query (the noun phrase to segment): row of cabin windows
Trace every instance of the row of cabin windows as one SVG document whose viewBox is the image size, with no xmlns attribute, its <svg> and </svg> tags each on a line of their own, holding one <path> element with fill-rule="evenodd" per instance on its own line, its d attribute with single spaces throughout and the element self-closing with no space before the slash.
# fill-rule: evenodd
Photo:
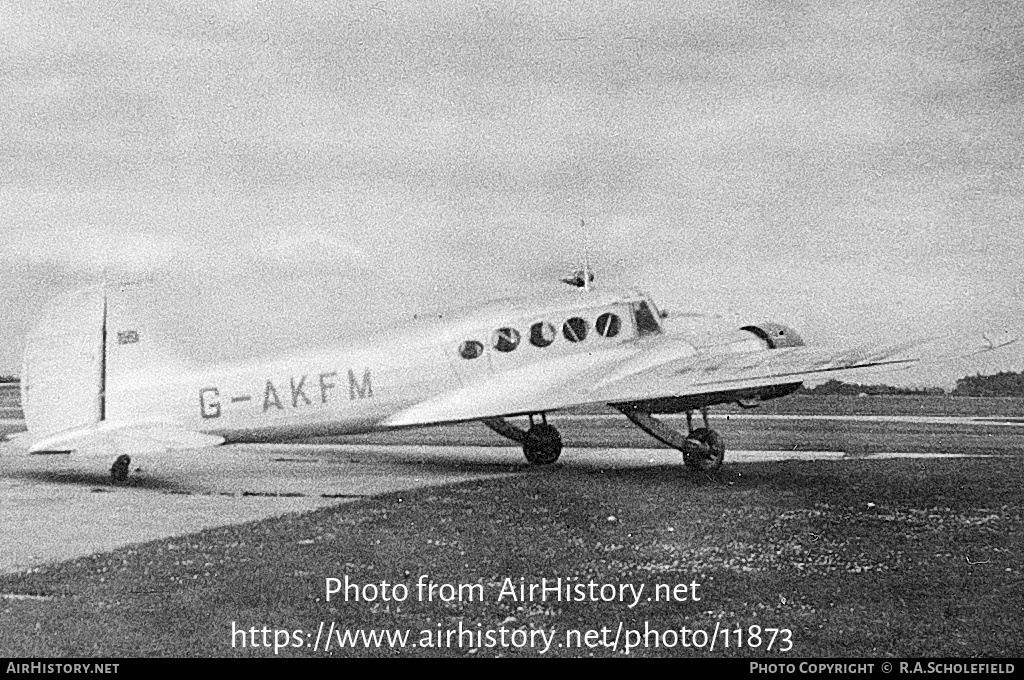
<svg viewBox="0 0 1024 680">
<path fill-rule="evenodd" d="M 505 353 L 515 350 L 521 342 L 521 335 L 515 328 L 503 327 L 494 331 L 491 338 L 492 346 L 498 351 Z M 557 332 L 553 324 L 541 320 L 530 327 L 529 342 L 534 346 L 540 348 L 548 347 L 556 340 Z M 587 321 L 580 317 L 572 317 L 562 324 L 562 334 L 568 342 L 577 343 L 586 339 L 589 329 Z M 595 326 L 597 333 L 603 337 L 610 338 L 617 336 L 621 329 L 621 319 L 615 313 L 605 312 L 598 317 Z M 481 342 L 474 340 L 467 340 L 460 345 L 460 356 L 465 359 L 475 359 L 483 354 L 484 347 Z"/>
</svg>

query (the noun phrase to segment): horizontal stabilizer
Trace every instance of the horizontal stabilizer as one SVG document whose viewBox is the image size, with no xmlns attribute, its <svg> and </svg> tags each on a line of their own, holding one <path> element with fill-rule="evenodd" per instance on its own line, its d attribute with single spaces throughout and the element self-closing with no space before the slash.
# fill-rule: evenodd
<svg viewBox="0 0 1024 680">
<path fill-rule="evenodd" d="M 30 444 L 28 452 L 32 454 L 51 452 L 75 452 L 87 455 L 108 455 L 159 453 L 169 450 L 203 448 L 218 446 L 224 442 L 223 437 L 199 433 L 164 423 L 111 424 L 107 422 L 101 422 L 93 425 L 66 430 L 46 437 Z"/>
</svg>

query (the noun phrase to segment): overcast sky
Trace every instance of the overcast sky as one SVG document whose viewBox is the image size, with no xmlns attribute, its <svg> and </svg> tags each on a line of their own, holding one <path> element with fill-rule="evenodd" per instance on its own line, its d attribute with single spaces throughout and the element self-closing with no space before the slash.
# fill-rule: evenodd
<svg viewBox="0 0 1024 680">
<path fill-rule="evenodd" d="M 846 344 L 933 334 L 978 339 L 982 331 L 1011 332 L 1024 326 L 1024 105 L 1024 10 L 1019 2 L 571 2 L 521 1 L 465 3 L 86 0 L 66 3 L 29 1 L 0 4 L 0 288 L 0 373 L 18 373 L 23 336 L 34 310 L 55 293 L 99 281 L 136 283 L 135 291 L 173 322 L 188 356 L 203 361 L 319 344 L 413 313 L 538 290 L 589 257 L 600 283 L 648 288 L 665 308 L 770 317 L 789 322 L 814 343 Z M 963 365 L 933 369 L 913 380 L 952 383 Z M 978 368 L 1024 370 L 1023 349 Z"/>
</svg>

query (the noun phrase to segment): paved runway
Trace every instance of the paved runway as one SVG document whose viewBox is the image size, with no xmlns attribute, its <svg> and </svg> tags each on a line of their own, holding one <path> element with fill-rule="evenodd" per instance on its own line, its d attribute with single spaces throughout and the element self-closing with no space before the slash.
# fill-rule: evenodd
<svg viewBox="0 0 1024 680">
<path fill-rule="evenodd" d="M 300 512 L 348 500 L 432 484 L 442 484 L 509 473 L 521 467 L 521 452 L 504 456 L 490 448 L 466 449 L 440 456 L 436 452 L 392 451 L 392 447 L 285 445 L 234 445 L 201 452 L 182 452 L 133 461 L 132 477 L 126 486 L 112 486 L 109 481 L 109 461 L 101 459 L 73 459 L 69 456 L 26 456 L 22 450 L 8 444 L 0 446 L 0 572 L 18 571 L 43 563 L 110 550 L 117 547 L 228 524 L 252 521 L 290 512 Z"/>
<path fill-rule="evenodd" d="M 743 420 L 760 421 L 790 421 L 797 420 L 820 421 L 840 421 L 874 423 L 902 423 L 970 426 L 996 426 L 1019 427 L 1024 426 L 1024 419 L 1011 417 L 922 416 L 894 415 L 808 415 L 778 414 L 733 414 L 712 414 L 709 419 L 713 421 Z M 561 415 L 557 417 L 566 420 L 576 420 L 605 419 L 617 416 L 599 415 Z M 669 414 L 656 417 L 666 421 L 685 421 L 685 415 Z M 694 422 L 698 422 L 700 416 L 696 414 Z"/>
<path fill-rule="evenodd" d="M 510 474 L 544 474 L 544 469 L 525 466 L 519 447 L 495 447 L 395 445 L 235 445 L 199 452 L 180 452 L 133 462 L 132 478 L 125 487 L 109 484 L 109 461 L 101 459 L 74 459 L 64 456 L 28 456 L 11 444 L 0 445 L 0 496 L 3 500 L 0 522 L 0 573 L 24 570 L 48 562 L 65 560 L 132 544 L 293 512 L 301 512 L 366 496 Z M 560 465 L 614 468 L 683 464 L 676 450 L 621 448 L 566 448 Z M 842 459 L 848 454 L 832 451 L 729 451 L 727 460 L 732 464 L 756 461 Z M 923 454 L 892 453 L 872 457 L 899 457 Z"/>
</svg>

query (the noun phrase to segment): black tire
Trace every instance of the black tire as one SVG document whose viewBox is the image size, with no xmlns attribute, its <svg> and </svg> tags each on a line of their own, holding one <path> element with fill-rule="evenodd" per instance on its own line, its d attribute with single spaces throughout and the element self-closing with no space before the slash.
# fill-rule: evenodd
<svg viewBox="0 0 1024 680">
<path fill-rule="evenodd" d="M 723 464 L 725 452 L 725 447 L 722 438 L 717 431 L 706 428 L 699 428 L 694 430 L 687 436 L 686 447 L 684 451 L 684 464 L 693 470 L 707 473 L 717 471 Z"/>
<path fill-rule="evenodd" d="M 120 455 L 115 461 L 112 466 L 110 471 L 112 480 L 116 483 L 124 483 L 128 477 L 131 460 L 128 455 Z"/>
<path fill-rule="evenodd" d="M 547 424 L 538 424 L 531 427 L 527 434 L 529 438 L 523 447 L 524 454 L 528 462 L 533 465 L 549 465 L 555 463 L 560 456 L 563 447 L 560 434 L 556 428 Z"/>
</svg>

